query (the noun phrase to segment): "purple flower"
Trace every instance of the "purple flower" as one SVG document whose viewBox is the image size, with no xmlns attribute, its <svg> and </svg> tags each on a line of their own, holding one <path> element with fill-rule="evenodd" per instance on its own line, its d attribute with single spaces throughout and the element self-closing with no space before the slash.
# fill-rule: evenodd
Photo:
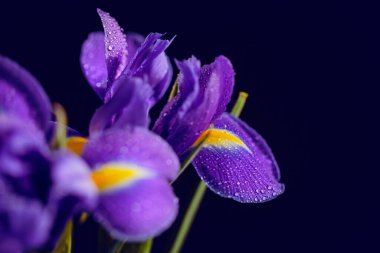
<svg viewBox="0 0 380 253">
<path fill-rule="evenodd" d="M 179 162 L 177 156 L 168 144 L 160 137 L 144 128 L 131 126 L 123 129 L 114 128 L 90 138 L 83 151 L 83 157 L 93 169 L 92 177 L 99 190 L 99 204 L 94 212 L 95 217 L 110 233 L 115 238 L 122 241 L 143 241 L 157 235 L 169 227 L 175 219 L 178 208 L 178 202 L 168 182 L 175 177 L 179 169 Z"/>
<path fill-rule="evenodd" d="M 92 176 L 99 190 L 99 203 L 94 212 L 94 216 L 110 233 L 114 238 L 124 241 L 142 241 L 157 235 L 170 226 L 176 217 L 178 206 L 177 200 L 169 184 L 179 171 L 179 162 L 177 156 L 169 145 L 160 137 L 146 129 L 149 124 L 148 110 L 165 94 L 172 77 L 172 68 L 164 50 L 170 45 L 171 41 L 159 39 L 163 36 L 157 33 L 151 33 L 145 39 L 139 34 L 129 34 L 125 35 L 115 19 L 105 12 L 98 10 L 104 28 L 104 32 L 91 33 L 82 46 L 81 59 L 82 68 L 87 80 L 103 101 L 104 105 L 99 108 L 93 116 L 90 125 L 90 135 L 88 142 L 83 139 L 69 139 L 79 154 L 83 152 L 83 156 L 93 170 Z"/>
<path fill-rule="evenodd" d="M 89 209 L 96 203 L 96 189 L 90 177 L 90 171 L 86 163 L 76 156 L 66 150 L 50 151 L 46 141 L 45 136 L 48 130 L 50 114 L 50 103 L 38 82 L 25 70 L 7 58 L 0 56 L 0 252 L 22 252 L 38 248 L 52 248 L 68 220 L 76 211 Z"/>
<path fill-rule="evenodd" d="M 149 123 L 148 111 L 164 94 L 167 89 L 172 77 L 172 68 L 169 60 L 163 51 L 169 46 L 171 41 L 161 40 L 162 34 L 154 33 L 149 34 L 145 39 L 140 35 L 136 34 L 130 34 L 124 35 L 123 31 L 119 26 L 116 20 L 107 13 L 98 9 L 98 13 L 103 24 L 104 32 L 99 32 L 91 33 L 86 41 L 83 43 L 81 55 L 81 63 L 83 71 L 87 79 L 91 86 L 105 103 L 94 115 L 90 125 L 90 132 L 93 133 L 103 130 L 115 124 L 122 125 L 129 121 L 133 121 L 136 125 L 147 126 Z M 144 106 L 138 112 L 131 114 L 128 109 L 133 104 L 143 100 Z M 138 119 L 134 116 L 139 114 Z"/>
<path fill-rule="evenodd" d="M 226 57 L 222 56 L 216 58 L 212 64 L 201 67 L 200 62 L 194 57 L 182 62 L 176 62 L 181 72 L 178 80 L 180 92 L 164 108 L 154 126 L 152 130 L 166 139 L 177 153 L 182 156 L 198 143 L 200 138 L 208 132 L 209 136 L 200 152 L 193 162 L 195 168 L 201 178 L 211 190 L 224 197 L 231 198 L 240 202 L 261 202 L 273 199 L 284 191 L 284 185 L 279 183 L 280 175 L 277 163 L 268 145 L 261 136 L 242 121 L 224 113 L 232 93 L 234 82 L 234 71 L 231 63 Z"/>
</svg>

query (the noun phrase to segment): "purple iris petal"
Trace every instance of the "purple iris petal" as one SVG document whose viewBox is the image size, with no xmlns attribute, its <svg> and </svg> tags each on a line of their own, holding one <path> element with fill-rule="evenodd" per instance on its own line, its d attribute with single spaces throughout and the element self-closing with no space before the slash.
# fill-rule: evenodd
<svg viewBox="0 0 380 253">
<path fill-rule="evenodd" d="M 90 125 L 90 134 L 92 135 L 97 132 L 99 132 L 111 127 L 123 128 L 129 124 L 131 125 L 148 127 L 149 121 L 149 117 L 148 113 L 149 107 L 149 99 L 152 93 L 151 87 L 140 78 L 133 78 L 123 75 L 114 82 L 119 88 L 113 97 L 96 111 L 92 118 Z"/>
<path fill-rule="evenodd" d="M 86 163 L 77 156 L 67 151 L 59 151 L 53 154 L 53 160 L 51 174 L 52 186 L 50 190 L 50 197 L 48 202 L 53 210 L 56 214 L 54 220 L 54 226 L 50 232 L 49 241 L 43 246 L 46 248 L 53 248 L 55 244 L 62 232 L 67 222 L 75 213 L 79 213 L 81 211 L 91 211 L 95 206 L 97 201 L 98 193 L 96 187 L 91 178 L 90 169 Z"/>
<path fill-rule="evenodd" d="M 107 87 L 108 73 L 107 69 L 106 60 L 105 38 L 103 32 L 94 32 L 90 33 L 88 37 L 82 46 L 80 59 L 82 70 L 87 80 L 91 86 L 101 99 L 104 99 Z M 128 65 L 136 53 L 137 49 L 140 47 L 144 40 L 144 38 L 142 35 L 134 33 L 128 33 L 126 38 L 127 44 L 127 57 L 125 65 Z"/>
<path fill-rule="evenodd" d="M 104 225 L 114 238 L 124 241 L 143 241 L 149 238 L 156 236 L 169 227 L 176 217 L 178 210 L 178 201 L 167 181 L 161 178 L 155 178 L 137 181 L 135 184 L 109 193 L 100 195 L 100 203 L 98 208 L 95 213 L 95 217 Z"/>
<path fill-rule="evenodd" d="M 128 66 L 133 58 L 134 58 L 138 50 L 143 43 L 145 39 L 145 37 L 140 34 L 131 32 L 128 32 L 126 35 L 128 55 L 126 65 Z"/>
<path fill-rule="evenodd" d="M 107 86 L 108 73 L 107 71 L 105 51 L 104 32 L 95 32 L 90 34 L 82 46 L 80 59 L 82 70 L 89 83 L 91 86 L 101 99 L 104 98 Z"/>
<path fill-rule="evenodd" d="M 96 196 L 96 189 L 92 182 L 88 166 L 77 157 L 68 152 L 63 152 L 52 154 L 41 136 L 36 135 L 35 131 L 25 126 L 25 123 L 18 118 L 7 114 L 0 114 L 0 245 L 12 245 L 23 252 L 41 247 L 51 248 L 61 232 L 70 215 L 77 211 L 90 208 Z"/>
<path fill-rule="evenodd" d="M 206 65 L 201 68 L 198 60 L 194 57 L 182 62 L 177 62 L 178 68 L 180 69 L 179 84 L 180 93 L 171 101 L 164 108 L 154 126 L 153 130 L 167 140 L 173 147 L 177 154 L 182 155 L 210 125 L 215 117 L 219 116 L 225 109 L 231 95 L 234 82 L 234 72 L 231 64 L 227 58 L 220 56 L 210 65 Z"/>
<path fill-rule="evenodd" d="M 154 93 L 151 99 L 152 101 L 152 105 L 156 103 L 163 96 L 169 85 L 172 77 L 172 68 L 168 58 L 164 52 L 167 47 L 171 44 L 171 41 L 159 39 L 164 35 L 157 33 L 150 33 L 146 38 L 142 45 L 138 48 L 136 53 L 127 68 L 126 74 L 132 76 L 137 76 L 146 79 L 148 83 L 152 86 Z"/>
<path fill-rule="evenodd" d="M 106 131 L 92 137 L 86 145 L 82 155 L 93 168 L 93 178 L 97 185 L 100 193 L 99 205 L 95 212 L 95 216 L 102 225 L 110 232 L 112 236 L 120 240 L 137 241 L 142 241 L 157 235 L 170 226 L 177 214 L 178 204 L 175 196 L 168 182 L 175 177 L 179 169 L 179 162 L 177 156 L 166 142 L 158 136 L 141 127 L 128 127 L 122 130 L 115 128 Z"/>
<path fill-rule="evenodd" d="M 231 198 L 240 202 L 262 202 L 270 200 L 281 194 L 284 190 L 284 185 L 279 182 L 278 167 L 273 155 L 262 137 L 258 135 L 255 131 L 246 126 L 242 128 L 240 123 L 231 116 L 227 114 L 223 114 L 220 118 L 215 121 L 213 129 L 214 135 L 210 140 L 206 141 L 205 145 L 193 162 L 195 168 L 202 179 L 209 187 L 211 190 L 224 197 Z"/>
<path fill-rule="evenodd" d="M 53 218 L 51 213 L 46 208 L 42 202 L 38 201 L 38 199 L 26 198 L 14 192 L 8 184 L 0 176 L 0 252 L 8 252 L 12 253 L 17 252 L 23 253 L 22 252 L 40 247 L 48 238 Z"/>
<path fill-rule="evenodd" d="M 104 43 L 105 43 L 106 60 L 108 75 L 108 85 L 112 84 L 115 79 L 119 76 L 126 66 L 127 56 L 127 42 L 124 34 L 122 30 L 116 20 L 108 13 L 99 9 L 97 10 L 102 22 L 104 30 L 105 39 Z"/>
<path fill-rule="evenodd" d="M 134 127 L 128 126 L 122 130 L 120 129 L 112 129 L 91 137 L 89 141 L 86 145 L 82 155 L 92 168 L 98 167 L 101 164 L 107 163 L 110 161 L 123 161 L 127 160 L 133 164 L 137 164 L 142 167 L 146 168 L 164 177 L 168 180 L 174 179 L 178 172 L 179 168 L 179 162 L 177 157 L 170 146 L 159 136 L 142 127 Z"/>
<path fill-rule="evenodd" d="M 25 121 L 36 127 L 36 129 L 41 129 L 43 133 L 47 128 L 48 121 L 50 118 L 50 113 L 51 109 L 49 100 L 38 81 L 28 72 L 16 63 L 6 57 L 0 56 L 0 112 L 3 111 L 21 118 Z"/>
</svg>

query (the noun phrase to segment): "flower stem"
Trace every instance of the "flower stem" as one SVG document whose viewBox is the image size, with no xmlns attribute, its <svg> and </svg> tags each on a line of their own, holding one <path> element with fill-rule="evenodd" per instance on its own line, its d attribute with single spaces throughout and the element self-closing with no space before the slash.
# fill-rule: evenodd
<svg viewBox="0 0 380 253">
<path fill-rule="evenodd" d="M 152 248 L 153 243 L 153 239 L 148 239 L 147 241 L 141 244 L 140 249 L 140 253 L 150 253 Z"/>
<path fill-rule="evenodd" d="M 248 93 L 244 92 L 239 92 L 239 95 L 237 101 L 235 103 L 231 112 L 231 116 L 232 115 L 238 118 L 240 115 L 245 105 L 248 95 Z"/>
<path fill-rule="evenodd" d="M 187 235 L 194 219 L 207 188 L 205 184 L 201 181 L 200 181 L 197 188 L 192 200 L 186 212 L 176 238 L 172 247 L 170 251 L 170 253 L 179 253 L 185 241 Z"/>
<path fill-rule="evenodd" d="M 116 241 L 110 252 L 111 253 L 120 253 L 124 245 L 124 242 L 120 241 Z"/>
</svg>

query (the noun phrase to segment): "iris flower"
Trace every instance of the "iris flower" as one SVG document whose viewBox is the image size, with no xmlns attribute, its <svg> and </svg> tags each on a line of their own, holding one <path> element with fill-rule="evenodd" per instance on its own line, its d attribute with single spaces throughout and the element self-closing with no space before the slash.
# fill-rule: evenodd
<svg viewBox="0 0 380 253">
<path fill-rule="evenodd" d="M 93 170 L 92 177 L 99 191 L 99 203 L 94 212 L 95 219 L 105 227 L 112 237 L 122 241 L 143 241 L 156 236 L 171 225 L 177 214 L 178 202 L 169 183 L 177 174 L 179 170 L 179 161 L 177 155 L 167 143 L 160 137 L 147 129 L 149 123 L 148 110 L 162 97 L 168 86 L 172 76 L 172 69 L 168 59 L 163 52 L 171 42 L 159 39 L 162 35 L 153 32 L 145 38 L 136 34 L 129 34 L 125 36 L 115 19 L 105 12 L 98 10 L 104 28 L 104 32 L 91 33 L 82 46 L 81 61 L 83 71 L 90 84 L 105 103 L 96 111 L 90 123 L 90 138 L 74 137 L 68 139 L 68 146 L 74 151 L 85 159 Z"/>
<path fill-rule="evenodd" d="M 211 190 L 223 197 L 231 198 L 240 202 L 262 202 L 270 200 L 282 193 L 285 185 L 279 183 L 280 175 L 277 163 L 266 141 L 254 130 L 242 121 L 224 112 L 230 100 L 234 84 L 234 71 L 231 63 L 225 56 L 218 56 L 212 64 L 201 66 L 200 62 L 194 57 L 176 64 L 180 70 L 178 81 L 179 92 L 164 108 L 154 125 L 153 130 L 167 140 L 180 157 L 193 148 L 207 133 L 208 137 L 201 150 L 192 163 L 201 178 Z"/>
<path fill-rule="evenodd" d="M 49 128 L 50 110 L 50 102 L 36 79 L 14 62 L 0 55 L 0 252 L 8 252 L 17 253 L 40 248 L 51 249 L 54 245 L 69 218 L 78 211 L 89 210 L 95 205 L 97 192 L 90 175 L 90 170 L 85 162 L 66 150 L 51 151 L 45 139 Z"/>
<path fill-rule="evenodd" d="M 109 128 L 111 125 L 124 126 L 126 123 L 146 127 L 149 123 L 148 111 L 164 94 L 170 83 L 172 76 L 172 68 L 169 60 L 163 51 L 169 46 L 171 41 L 160 39 L 163 34 L 155 33 L 151 33 L 144 39 L 141 35 L 135 34 L 129 34 L 125 35 L 115 19 L 110 16 L 109 14 L 98 9 L 98 13 L 103 24 L 104 32 L 97 32 L 91 33 L 83 44 L 80 60 L 83 72 L 91 86 L 104 102 L 104 104 L 94 115 L 90 124 L 90 134 Z M 146 116 L 140 118 L 140 114 Z M 132 107 L 135 111 L 130 111 Z"/>
</svg>

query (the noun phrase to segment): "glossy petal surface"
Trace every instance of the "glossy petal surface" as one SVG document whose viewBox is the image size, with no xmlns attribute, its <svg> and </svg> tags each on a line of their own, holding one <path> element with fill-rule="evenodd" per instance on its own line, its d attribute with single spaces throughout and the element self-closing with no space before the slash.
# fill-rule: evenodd
<svg viewBox="0 0 380 253">
<path fill-rule="evenodd" d="M 224 197 L 231 198 L 240 202 L 252 202 L 256 203 L 270 200 L 281 194 L 284 190 L 284 185 L 279 182 L 278 167 L 273 155 L 264 140 L 254 130 L 248 131 L 244 128 L 231 116 L 227 114 L 223 114 L 220 118 L 215 121 L 213 129 L 208 130 L 212 132 L 198 156 L 194 159 L 193 164 L 203 181 L 208 185 L 211 190 Z"/>
<path fill-rule="evenodd" d="M 102 22 L 104 30 L 105 39 L 104 43 L 105 43 L 106 62 L 108 74 L 108 84 L 112 84 L 115 79 L 119 76 L 126 66 L 127 58 L 127 43 L 125 35 L 116 20 L 108 13 L 99 9 L 97 10 Z"/>
</svg>

